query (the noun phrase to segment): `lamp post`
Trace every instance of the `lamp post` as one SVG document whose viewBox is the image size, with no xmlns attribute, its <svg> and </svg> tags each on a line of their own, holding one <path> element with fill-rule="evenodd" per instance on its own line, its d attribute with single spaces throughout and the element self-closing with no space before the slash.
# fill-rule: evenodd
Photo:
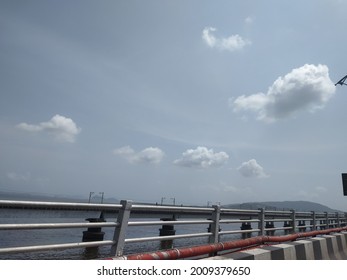
<svg viewBox="0 0 347 280">
<path fill-rule="evenodd" d="M 161 205 L 163 205 L 163 201 L 167 198 L 166 197 L 162 197 L 161 200 Z"/>
<path fill-rule="evenodd" d="M 171 198 L 169 199 L 173 200 L 173 205 L 175 205 L 175 198 Z"/>
<path fill-rule="evenodd" d="M 89 199 L 88 203 L 92 202 L 91 201 L 91 198 L 94 193 L 95 192 L 90 192 L 89 195 Z"/>
<path fill-rule="evenodd" d="M 100 192 L 97 194 L 101 195 L 101 205 L 103 203 L 104 197 L 104 192 Z M 88 203 L 90 203 L 92 199 L 92 195 L 96 193 L 94 192 L 90 192 L 89 194 L 89 198 Z"/>
<path fill-rule="evenodd" d="M 104 192 L 100 192 L 99 194 L 101 194 L 101 204 L 103 204 L 104 196 Z"/>
</svg>

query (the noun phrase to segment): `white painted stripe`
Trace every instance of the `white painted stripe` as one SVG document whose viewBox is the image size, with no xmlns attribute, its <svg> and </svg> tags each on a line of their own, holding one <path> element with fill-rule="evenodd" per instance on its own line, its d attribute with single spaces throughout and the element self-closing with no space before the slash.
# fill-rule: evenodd
<svg viewBox="0 0 347 280">
<path fill-rule="evenodd" d="M 284 260 L 296 260 L 296 256 L 295 247 L 294 245 L 286 244 L 276 244 L 278 245 L 273 245 L 271 246 L 280 249 L 282 249 L 284 254 Z"/>
<path fill-rule="evenodd" d="M 240 252 L 237 252 L 210 258 L 208 259 L 244 259 L 251 256 L 256 260 L 271 260 L 272 255 L 276 256 L 275 259 L 284 254 L 284 260 L 293 260 L 305 258 L 307 260 L 324 259 L 322 260 L 346 259 L 347 255 L 347 232 L 343 232 L 330 235 L 325 235 L 304 240 L 299 240 L 294 242 L 272 245 L 267 247 L 251 249 Z M 278 250 L 283 250 L 283 254 L 280 252 L 275 252 Z"/>
</svg>

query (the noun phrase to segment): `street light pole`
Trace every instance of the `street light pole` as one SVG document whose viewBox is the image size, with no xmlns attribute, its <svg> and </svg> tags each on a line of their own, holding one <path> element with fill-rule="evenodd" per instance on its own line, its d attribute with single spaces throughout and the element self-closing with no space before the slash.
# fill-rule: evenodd
<svg viewBox="0 0 347 280">
<path fill-rule="evenodd" d="M 104 192 L 100 192 L 99 194 L 101 194 L 101 204 L 103 204 L 104 196 Z"/>
<path fill-rule="evenodd" d="M 173 205 L 175 205 L 175 198 L 171 198 L 169 199 L 173 200 Z"/>
<path fill-rule="evenodd" d="M 167 198 L 166 197 L 162 197 L 161 200 L 161 205 L 163 205 L 163 201 Z"/>
<path fill-rule="evenodd" d="M 89 199 L 88 203 L 92 202 L 91 201 L 92 194 L 94 194 L 94 192 L 90 192 L 89 197 Z"/>
</svg>

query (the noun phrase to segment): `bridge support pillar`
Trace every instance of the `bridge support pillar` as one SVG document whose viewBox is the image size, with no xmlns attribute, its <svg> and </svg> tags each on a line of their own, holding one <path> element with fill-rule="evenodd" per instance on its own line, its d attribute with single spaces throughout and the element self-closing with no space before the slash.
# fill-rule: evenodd
<svg viewBox="0 0 347 280">
<path fill-rule="evenodd" d="M 306 227 L 300 228 L 300 226 L 305 226 L 306 225 L 305 221 L 299 221 L 298 225 L 299 227 L 299 232 L 305 232 L 306 231 Z"/>
<path fill-rule="evenodd" d="M 102 241 L 104 239 L 104 235 L 105 233 L 101 231 L 102 227 L 94 227 L 92 228 L 88 228 L 88 230 L 83 232 L 82 242 Z M 97 258 L 98 252 L 98 248 L 97 246 L 95 247 L 89 247 L 85 248 L 84 253 L 84 257 L 87 259 L 93 259 Z M 99 218 L 88 218 L 85 220 L 91 223 L 102 222 L 107 222 L 104 218 L 103 214 L 102 212 Z"/>
<path fill-rule="evenodd" d="M 274 229 L 275 227 L 274 222 L 270 221 L 267 221 L 265 227 L 267 229 Z M 273 236 L 275 235 L 275 230 L 268 230 L 267 232 L 266 230 L 266 235 Z"/>
<path fill-rule="evenodd" d="M 104 236 L 105 233 L 101 231 L 101 227 L 94 227 L 92 228 L 88 228 L 88 230 L 83 232 L 82 242 L 101 241 L 103 240 Z M 87 218 L 86 221 L 88 221 L 91 223 L 102 222 L 106 222 L 106 221 L 103 216 L 103 214 L 102 212 L 99 218 Z"/>
<path fill-rule="evenodd" d="M 252 227 L 250 222 L 243 222 L 240 228 L 242 230 L 252 230 Z M 245 232 L 247 233 L 242 233 L 242 239 L 250 238 L 252 236 L 252 232 Z"/>
<path fill-rule="evenodd" d="M 283 225 L 283 227 L 291 227 L 291 224 L 290 222 L 286 221 L 285 221 Z M 291 233 L 291 228 L 290 229 L 286 229 L 284 230 L 284 234 L 287 235 Z"/>
<path fill-rule="evenodd" d="M 320 220 L 320 230 L 322 230 L 326 229 L 325 220 Z"/>
<path fill-rule="evenodd" d="M 162 225 L 162 227 L 163 228 L 159 229 L 159 236 L 168 236 L 175 235 L 176 230 L 174 229 L 174 225 Z M 172 249 L 173 247 L 173 241 L 172 239 L 170 240 L 162 240 L 160 243 L 160 248 L 161 250 L 166 249 Z M 174 218 L 163 218 L 160 220 L 165 221 L 173 221 L 177 220 L 173 217 Z"/>
</svg>

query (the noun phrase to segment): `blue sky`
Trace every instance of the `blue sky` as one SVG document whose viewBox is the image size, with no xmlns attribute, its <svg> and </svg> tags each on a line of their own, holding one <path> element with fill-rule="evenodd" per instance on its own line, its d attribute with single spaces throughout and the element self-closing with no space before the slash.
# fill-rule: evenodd
<svg viewBox="0 0 347 280">
<path fill-rule="evenodd" d="M 347 40 L 344 35 L 347 19 L 344 12 L 347 0 L 295 1 L 128 1 L 34 1 L 0 1 L 0 78 L 0 190 L 9 191 L 78 196 L 88 198 L 90 192 L 104 192 L 105 196 L 147 202 L 160 202 L 164 196 L 167 203 L 172 203 L 174 197 L 177 204 L 238 203 L 252 201 L 309 200 L 347 211 L 347 200 L 342 194 L 341 172 L 347 172 L 347 140 L 346 121 L 347 88 L 333 85 L 347 73 L 344 56 Z"/>
</svg>

